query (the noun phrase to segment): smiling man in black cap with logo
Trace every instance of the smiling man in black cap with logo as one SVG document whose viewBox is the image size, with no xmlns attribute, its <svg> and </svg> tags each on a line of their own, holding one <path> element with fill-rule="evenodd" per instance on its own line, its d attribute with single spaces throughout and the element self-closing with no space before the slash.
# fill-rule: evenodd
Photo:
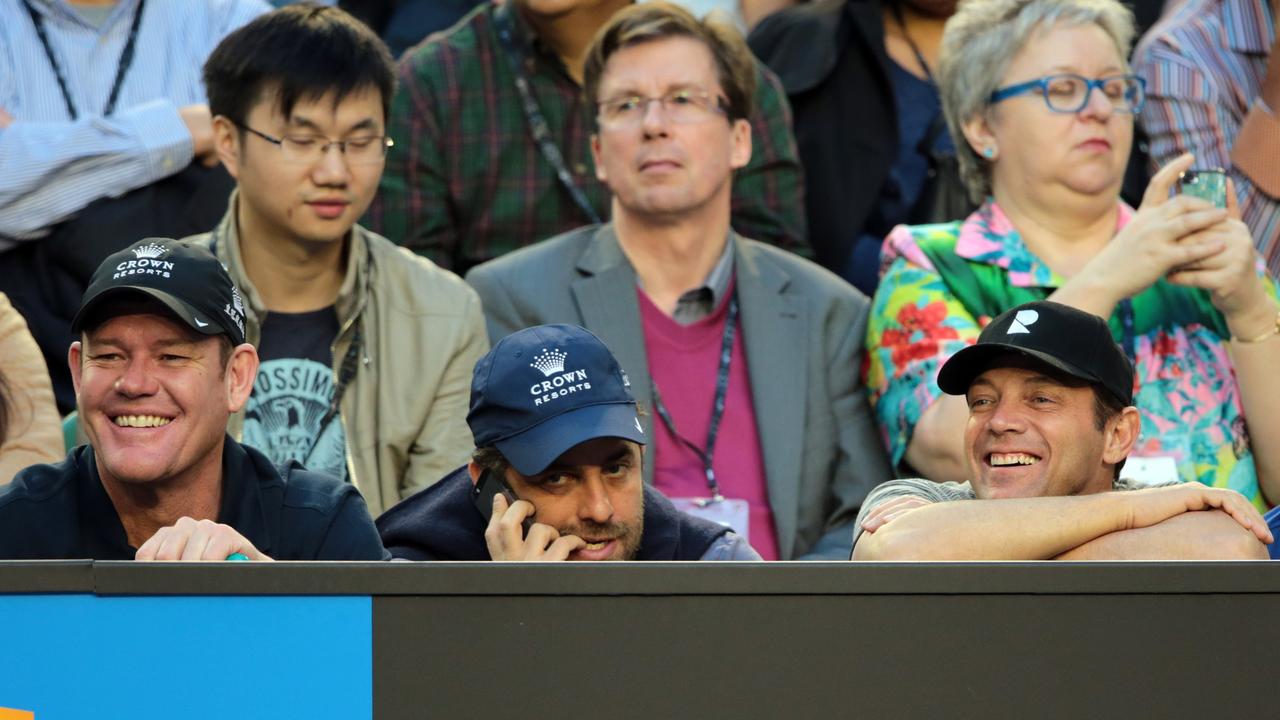
<svg viewBox="0 0 1280 720">
<path fill-rule="evenodd" d="M 63 463 L 28 467 L 0 492 L 0 557 L 30 559 L 72 558 L 166 560 L 378 560 L 385 555 L 362 498 L 353 487 L 293 465 L 277 469 L 261 454 L 226 437 L 227 417 L 245 404 L 259 363 L 253 346 L 246 343 L 241 297 L 221 264 L 204 248 L 168 239 L 146 239 L 107 258 L 95 273 L 72 325 L 82 340 L 71 345 L 69 359 L 82 425 L 91 443 L 74 450 Z"/>
<path fill-rule="evenodd" d="M 394 508 L 376 521 L 382 538 L 393 556 L 416 560 L 760 560 L 744 538 L 723 525 L 678 511 L 666 497 L 643 482 L 642 464 L 646 439 L 626 376 L 607 347 L 587 330 L 571 325 L 545 325 L 521 330 L 502 339 L 474 368 L 468 418 L 477 448 L 470 463 Z"/>
<path fill-rule="evenodd" d="M 971 413 L 964 433 L 971 482 L 960 484 L 906 478 L 883 484 L 870 494 L 861 510 L 855 532 L 854 560 L 1213 559 L 1267 557 L 1265 544 L 1273 538 L 1259 514 L 1239 492 L 1192 483 L 1145 487 L 1119 474 L 1140 432 L 1139 412 L 1132 406 L 1133 368 L 1101 318 L 1051 301 L 1027 303 L 998 316 L 983 330 L 977 343 L 955 354 L 941 369 L 937 383 L 945 393 L 966 396 Z"/>
</svg>

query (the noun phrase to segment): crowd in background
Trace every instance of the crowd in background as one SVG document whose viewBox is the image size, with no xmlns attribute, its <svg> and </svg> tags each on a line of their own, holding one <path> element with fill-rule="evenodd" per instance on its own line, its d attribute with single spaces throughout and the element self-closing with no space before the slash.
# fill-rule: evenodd
<svg viewBox="0 0 1280 720">
<path fill-rule="evenodd" d="M 1272 540 L 1256 515 L 1280 503 L 1280 386 L 1269 358 L 1280 343 L 1280 59 L 1274 2 L 1256 0 L 742 0 L 635 3 L 630 0 L 340 1 L 335 9 L 260 0 L 0 0 L 0 482 L 33 465 L 61 463 L 102 469 L 111 428 L 172 423 L 178 411 L 108 415 L 85 401 L 97 332 L 121 321 L 103 309 L 93 290 L 188 247 L 216 258 L 227 273 L 231 346 L 252 345 L 255 358 L 208 447 L 252 448 L 244 463 L 298 464 L 356 490 L 393 555 L 423 559 L 482 552 L 504 560 L 526 552 L 525 536 L 496 538 L 526 520 L 508 498 L 487 528 L 459 498 L 491 470 L 536 494 L 568 445 L 523 467 L 509 441 L 550 420 L 562 376 L 537 374 L 535 420 L 493 420 L 502 347 L 535 368 L 547 335 L 507 342 L 527 328 L 568 324 L 591 336 L 555 335 L 621 372 L 613 403 L 638 405 L 634 479 L 657 494 L 639 520 L 654 539 L 665 512 L 731 526 L 763 559 L 882 559 L 901 515 L 929 504 L 999 497 L 1005 462 L 1055 476 L 1024 497 L 1206 488 L 1185 510 L 1219 509 L 1263 543 Z M 1098 431 L 1125 451 L 1100 446 L 1089 473 L 1023 443 L 976 454 L 975 424 L 1006 434 L 975 399 L 975 386 L 998 385 L 1000 362 L 945 387 L 961 351 L 988 343 L 1053 366 L 1057 384 L 1093 383 Z M 1064 360 L 1065 348 L 1009 345 L 1046 330 L 1061 306 L 1072 333 L 1096 318 L 1132 381 L 1119 389 L 1092 366 L 1111 359 Z M 163 554 L 165 521 L 135 527 L 104 477 L 124 530 L 115 549 Z M 602 540 L 570 545 L 567 520 L 537 551 L 592 560 Z M 735 546 L 675 523 L 701 546 L 688 559 L 750 559 Z M 473 545 L 416 530 L 466 511 Z M 1034 557 L 1081 557 L 1102 531 L 1027 551 Z M 163 396 L 164 381 L 122 373 L 110 393 Z M 1165 493 L 1145 528 L 1157 528 L 1178 514 Z M 976 516 L 936 521 L 953 533 L 996 522 Z M 566 428 L 583 446 L 612 435 Z M 1101 479 L 1072 488 L 1059 482 L 1067 472 Z M 201 517 L 227 523 L 215 500 Z M 191 332 L 209 334 L 165 301 Z"/>
</svg>

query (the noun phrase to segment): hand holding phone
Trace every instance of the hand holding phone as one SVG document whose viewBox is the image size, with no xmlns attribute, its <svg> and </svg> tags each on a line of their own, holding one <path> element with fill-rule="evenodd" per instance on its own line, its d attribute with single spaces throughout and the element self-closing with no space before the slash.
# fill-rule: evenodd
<svg viewBox="0 0 1280 720">
<path fill-rule="evenodd" d="M 586 545 L 577 535 L 562 535 L 551 525 L 534 522 L 532 503 L 520 500 L 504 479 L 486 471 L 477 480 L 472 499 L 477 509 L 486 520 L 485 540 L 491 559 L 502 561 L 527 560 L 549 561 L 566 560 L 572 552 Z"/>
<path fill-rule="evenodd" d="M 506 504 L 508 508 L 519 499 L 505 479 L 486 469 L 481 474 L 472 491 L 473 503 L 488 525 L 491 521 L 494 513 L 494 496 L 501 494 L 506 500 Z M 522 522 L 523 535 L 527 535 L 533 523 L 533 513 L 529 513 Z"/>
</svg>

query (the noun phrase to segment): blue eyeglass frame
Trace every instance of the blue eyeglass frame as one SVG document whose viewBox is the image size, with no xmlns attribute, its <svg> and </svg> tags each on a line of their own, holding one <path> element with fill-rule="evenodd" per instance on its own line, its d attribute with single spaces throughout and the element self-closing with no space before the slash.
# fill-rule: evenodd
<svg viewBox="0 0 1280 720">
<path fill-rule="evenodd" d="M 1059 73 L 1004 87 L 993 92 L 989 98 L 989 104 L 994 104 L 1010 98 L 1024 94 L 1034 89 L 1040 90 L 1046 106 L 1052 112 L 1067 114 L 1079 112 L 1087 106 L 1095 89 L 1102 90 L 1105 83 L 1118 79 L 1135 80 L 1141 94 L 1140 100 L 1129 109 L 1115 108 L 1117 112 L 1139 114 L 1145 105 L 1146 97 L 1146 79 L 1134 74 L 1113 75 L 1093 80 L 1074 73 Z M 1072 110 L 1059 110 L 1050 104 L 1048 96 L 1048 86 L 1050 82 L 1062 78 L 1075 78 L 1085 83 L 1086 91 L 1080 106 Z"/>
</svg>

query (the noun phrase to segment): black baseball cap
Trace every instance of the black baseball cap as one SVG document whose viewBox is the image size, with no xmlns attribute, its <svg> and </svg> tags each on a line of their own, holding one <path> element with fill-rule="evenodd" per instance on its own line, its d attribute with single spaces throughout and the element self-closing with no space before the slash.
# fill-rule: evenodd
<svg viewBox="0 0 1280 720">
<path fill-rule="evenodd" d="M 584 442 L 603 437 L 617 437 L 645 445 L 646 440 L 629 387 L 629 381 L 609 349 L 595 335 L 578 326 L 561 324 L 538 326 L 521 330 L 500 340 L 474 367 L 468 422 L 477 447 L 494 446 L 518 472 L 527 476 L 543 472 L 559 455 Z"/>
<path fill-rule="evenodd" d="M 1115 342 L 1106 321 L 1095 315 L 1052 301 L 1037 301 L 1020 305 L 998 316 L 983 329 L 976 344 L 960 350 L 942 365 L 938 378 L 938 386 L 949 395 L 964 395 L 975 378 L 991 367 L 994 360 L 1011 352 L 1031 358 L 1070 376 L 1084 380 L 1101 387 L 1127 406 L 1133 402 L 1134 369 L 1129 359 Z"/>
<path fill-rule="evenodd" d="M 209 250 L 199 244 L 164 238 L 146 238 L 108 257 L 95 271 L 72 323 L 72 332 L 79 333 L 88 321 L 98 322 L 111 316 L 111 302 L 140 293 L 160 302 L 180 320 L 198 333 L 211 336 L 226 334 L 234 346 L 245 342 L 244 309 L 240 295 L 225 268 Z"/>
</svg>

